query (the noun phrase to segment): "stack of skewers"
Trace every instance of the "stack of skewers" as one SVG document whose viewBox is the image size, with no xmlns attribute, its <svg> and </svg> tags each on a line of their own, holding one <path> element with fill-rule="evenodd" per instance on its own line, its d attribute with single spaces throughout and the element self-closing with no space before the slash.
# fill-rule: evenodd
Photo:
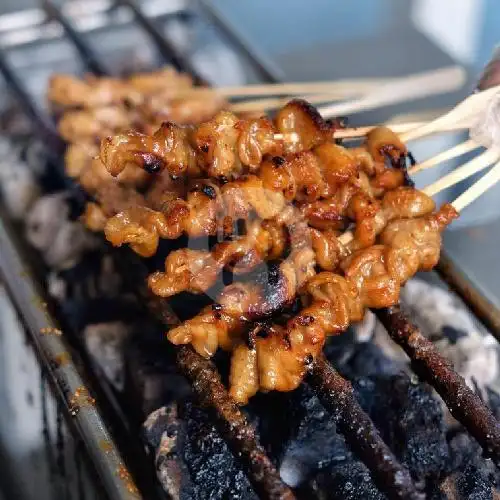
<svg viewBox="0 0 500 500">
<path fill-rule="evenodd" d="M 351 323 L 361 320 L 367 308 L 383 308 L 398 304 L 400 287 L 419 270 L 431 270 L 439 260 L 441 232 L 468 202 L 442 206 L 438 211 L 429 195 L 413 188 L 406 168 L 414 160 L 399 136 L 385 126 L 362 130 L 343 129 L 343 120 L 326 120 L 307 102 L 296 98 L 277 111 L 274 121 L 266 117 L 244 118 L 226 110 L 197 125 L 186 125 L 182 118 L 164 122 L 152 133 L 156 121 L 137 117 L 142 105 L 131 106 L 133 92 L 122 93 L 118 104 L 128 111 L 129 122 L 86 135 L 98 154 L 91 160 L 87 149 L 85 168 L 73 168 L 68 148 L 67 168 L 93 199 L 87 206 L 83 220 L 90 229 L 103 232 L 113 245 L 129 244 L 143 258 L 155 255 L 162 240 L 174 240 L 187 235 L 191 240 L 206 237 L 210 244 L 205 250 L 190 246 L 169 252 L 163 269 L 153 272 L 147 281 L 151 292 L 165 299 L 183 292 L 211 295 L 214 303 L 166 334 L 173 344 L 189 344 L 204 357 L 212 357 L 219 347 L 231 352 L 230 394 L 241 405 L 258 391 L 295 389 L 321 351 L 327 337 L 343 332 Z M 92 108 L 66 112 L 59 123 L 61 134 L 74 145 L 81 142 L 82 134 L 67 126 L 67 115 L 99 111 Z M 238 279 L 215 294 L 214 284 L 221 272 L 230 271 Z M 269 263 L 266 281 L 248 279 L 252 270 L 265 262 Z M 349 147 L 339 139 L 349 140 L 363 135 L 361 142 Z M 204 96 L 216 94 L 203 88 L 190 93 Z M 54 85 L 50 94 L 53 103 L 62 105 L 57 99 Z M 138 131 L 122 131 L 137 123 Z M 114 100 L 107 93 L 108 105 Z"/>
</svg>

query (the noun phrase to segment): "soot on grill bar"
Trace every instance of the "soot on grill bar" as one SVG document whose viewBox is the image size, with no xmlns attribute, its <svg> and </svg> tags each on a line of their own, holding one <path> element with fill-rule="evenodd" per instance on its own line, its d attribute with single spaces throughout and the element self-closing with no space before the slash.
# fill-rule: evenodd
<svg viewBox="0 0 500 500">
<path fill-rule="evenodd" d="M 48 195 L 40 179 L 44 176 L 38 165 L 31 164 L 35 155 L 23 154 L 22 176 L 9 176 L 9 191 L 3 195 L 13 215 L 26 224 L 27 237 L 46 262 L 48 289 L 96 365 L 136 413 L 128 411 L 127 416 L 137 426 L 142 424 L 144 438 L 154 458 L 157 476 L 164 490 L 174 499 L 253 499 L 257 498 L 240 466 L 215 428 L 210 414 L 197 406 L 191 395 L 188 383 L 176 372 L 173 348 L 165 339 L 161 328 L 142 314 L 135 297 L 131 267 L 123 273 L 123 263 L 115 253 L 84 231 L 71 217 L 70 196 L 52 187 Z M 500 474 L 491 462 L 483 458 L 479 445 L 451 416 L 437 395 L 411 373 L 406 356 L 388 338 L 372 315 L 367 315 L 365 321 L 344 335 L 331 339 L 325 351 L 328 360 L 353 384 L 357 398 L 397 457 L 409 470 L 419 490 L 429 499 L 496 499 Z M 306 499 L 381 499 L 386 498 L 375 486 L 367 468 L 348 448 L 333 419 L 306 385 L 291 393 L 258 394 L 244 410 L 258 432 L 261 442 L 277 466 L 283 480 L 294 488 L 298 497 Z M 489 334 L 480 328 L 461 304 L 449 293 L 430 283 L 414 279 L 407 284 L 402 294 L 402 300 L 413 319 L 454 365 L 456 369 L 500 417 L 500 407 L 497 344 Z M 18 149 L 4 143 L 6 161 L 0 170 L 6 176 L 11 165 L 21 165 L 10 160 Z M 227 358 L 217 355 L 215 360 L 222 374 L 227 376 Z M 16 188 L 23 194 L 22 200 L 12 195 Z"/>
</svg>

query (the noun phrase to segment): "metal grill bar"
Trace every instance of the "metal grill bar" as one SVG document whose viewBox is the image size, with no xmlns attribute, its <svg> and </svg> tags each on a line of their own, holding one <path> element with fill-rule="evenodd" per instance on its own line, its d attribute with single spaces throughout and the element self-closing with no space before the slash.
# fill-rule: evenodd
<svg viewBox="0 0 500 500">
<path fill-rule="evenodd" d="M 205 84 L 204 80 L 191 63 L 184 55 L 180 53 L 178 49 L 164 37 L 160 30 L 144 13 L 135 0 L 116 0 L 116 4 L 128 7 L 133 13 L 138 23 L 148 34 L 162 56 L 165 60 L 173 65 L 177 70 L 189 73 L 197 84 Z"/>
<path fill-rule="evenodd" d="M 446 252 L 442 251 L 439 263 L 436 269 L 439 275 L 453 291 L 455 291 L 470 308 L 472 311 L 491 332 L 500 342 L 500 311 L 483 295 L 479 291 L 456 266 Z"/>
<path fill-rule="evenodd" d="M 72 24 L 57 5 L 51 0 L 43 0 L 42 3 L 44 9 L 49 17 L 59 23 L 73 43 L 87 68 L 93 73 L 98 76 L 105 76 L 108 72 L 103 63 L 98 56 L 92 49 L 79 32 L 74 28 Z"/>
<path fill-rule="evenodd" d="M 500 424 L 479 397 L 466 385 L 465 380 L 452 369 L 449 362 L 444 357 L 440 355 L 433 343 L 423 336 L 417 327 L 413 325 L 399 307 L 374 311 L 394 341 L 401 346 L 410 358 L 415 372 L 434 387 L 443 399 L 453 415 L 475 438 L 483 448 L 486 455 L 492 458 L 496 465 L 500 468 Z"/>
<path fill-rule="evenodd" d="M 335 418 L 338 428 L 345 438 L 351 448 L 369 469 L 376 485 L 382 491 L 391 499 L 420 499 L 421 495 L 417 492 L 407 469 L 402 466 L 382 439 L 374 424 L 355 399 L 351 383 L 343 378 L 328 362 L 322 354 L 317 358 L 307 379 L 325 408 L 329 410 Z"/>
<path fill-rule="evenodd" d="M 49 147 L 51 152 L 59 156 L 63 154 L 65 147 L 64 141 L 59 136 L 48 116 L 40 108 L 33 100 L 25 88 L 9 61 L 5 52 L 0 47 L 0 70 L 7 84 L 9 89 L 23 106 L 26 113 L 33 122 L 34 126 L 36 132 Z"/>
<path fill-rule="evenodd" d="M 6 286 L 14 303 L 30 333 L 35 351 L 41 360 L 55 391 L 55 395 L 66 410 L 67 415 L 71 415 L 71 421 L 83 441 L 101 479 L 105 490 L 110 499 L 122 500 L 133 496 L 141 497 L 117 449 L 107 426 L 93 401 L 94 391 L 77 368 L 82 363 L 75 363 L 58 324 L 51 317 L 42 293 L 31 276 L 25 264 L 28 260 L 21 257 L 21 249 L 16 240 L 14 231 L 6 224 L 6 214 L 0 210 L 0 274 L 3 282 Z"/>
<path fill-rule="evenodd" d="M 206 0 L 198 0 L 198 4 L 201 5 L 204 11 L 213 22 L 222 29 L 227 37 L 248 59 L 258 70 L 263 79 L 269 83 L 278 83 L 285 80 L 285 75 L 276 69 L 276 65 L 271 61 L 267 60 L 263 54 L 257 54 L 255 50 L 242 38 L 240 34 L 230 27 L 230 23 L 224 17 L 223 13 L 210 2 Z"/>
</svg>

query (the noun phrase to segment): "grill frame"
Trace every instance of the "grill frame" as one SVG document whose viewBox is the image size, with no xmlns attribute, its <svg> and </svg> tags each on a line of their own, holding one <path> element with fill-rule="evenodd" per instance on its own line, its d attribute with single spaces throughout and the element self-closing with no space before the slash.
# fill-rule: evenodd
<svg viewBox="0 0 500 500">
<path fill-rule="evenodd" d="M 308 381 L 318 395 L 323 404 L 337 419 L 340 429 L 353 449 L 373 473 L 377 486 L 391 498 L 420 498 L 407 471 L 397 461 L 380 437 L 374 425 L 353 397 L 349 383 L 321 358 L 312 369 Z M 181 370 L 193 383 L 195 394 L 206 404 L 211 405 L 217 414 L 218 428 L 236 456 L 242 457 L 247 474 L 255 489 L 264 498 L 291 499 L 295 496 L 281 480 L 276 470 L 255 439 L 254 432 L 237 406 L 232 402 L 217 376 L 214 365 L 200 357 L 189 347 L 178 348 L 178 363 Z M 465 385 L 463 379 L 450 370 L 456 376 L 455 387 L 466 394 L 469 412 L 474 417 L 480 407 L 481 422 L 463 415 L 448 387 L 438 389 L 457 417 L 487 450 L 493 450 L 496 465 L 500 464 L 500 425 L 477 397 Z M 500 338 L 500 321 L 493 315 L 500 312 L 487 307 L 488 301 L 464 278 L 459 279 L 460 273 L 447 256 L 439 263 L 438 271 L 478 316 Z M 40 128 L 42 137 L 48 141 L 59 160 L 63 145 L 51 122 L 30 98 L 0 49 L 0 70 L 29 115 Z M 419 372 L 436 388 L 436 376 L 428 360 L 413 349 L 407 336 L 397 335 L 404 330 L 415 334 L 416 328 L 403 317 L 398 309 L 377 312 L 394 340 L 405 349 L 414 364 L 420 364 Z M 199 83 L 203 81 L 177 49 L 165 40 L 155 25 L 132 0 L 118 0 L 116 4 L 130 8 L 137 22 L 150 36 L 160 53 L 178 69 L 190 72 Z M 52 19 L 57 20 L 77 49 L 86 68 L 101 75 L 108 73 L 99 61 L 99 57 L 74 28 L 71 22 L 51 0 L 44 0 L 44 7 Z M 266 82 L 280 81 L 247 45 L 230 29 L 219 14 L 202 1 L 203 7 L 231 39 L 235 39 L 247 58 L 253 60 Z M 15 295 L 19 293 L 11 277 L 5 280 L 23 317 L 28 317 L 34 306 Z M 369 442 L 349 426 L 348 415 L 356 414 L 371 429 Z M 106 472 L 110 463 L 104 463 L 105 486 L 111 498 L 123 498 L 123 482 L 110 481 Z M 147 303 L 156 315 L 162 316 L 165 305 L 148 299 Z M 85 441 L 94 442 L 97 436 L 80 431 Z M 0 238 L 0 248 L 12 244 L 13 238 Z M 51 365 L 51 359 L 45 357 L 43 345 L 40 349 L 43 364 Z M 446 360 L 433 351 L 434 361 L 446 365 Z M 54 381 L 59 390 L 64 383 L 54 373 Z M 40 332 L 30 326 L 31 335 L 36 339 L 40 336 Z M 68 397 L 63 390 L 60 395 L 67 407 Z M 36 288 L 36 283 L 27 276 L 28 286 Z M 1 260 L 0 267 L 5 271 L 8 264 Z M 16 260 L 11 251 L 6 258 Z M 0 213 L 0 221 L 3 225 L 3 214 Z M 104 457 L 96 456 L 98 462 Z M 206 395 L 212 391 L 212 398 Z M 97 418 L 101 418 L 97 408 Z"/>
</svg>

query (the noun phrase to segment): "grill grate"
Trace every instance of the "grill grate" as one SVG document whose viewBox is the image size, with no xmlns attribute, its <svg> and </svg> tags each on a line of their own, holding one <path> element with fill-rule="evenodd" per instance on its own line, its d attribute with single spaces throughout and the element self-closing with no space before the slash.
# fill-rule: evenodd
<svg viewBox="0 0 500 500">
<path fill-rule="evenodd" d="M 166 61 L 170 62 L 177 70 L 186 72 L 191 74 L 195 83 L 202 84 L 204 80 L 186 57 L 178 51 L 174 44 L 170 43 L 162 34 L 158 28 L 144 13 L 140 6 L 133 0 L 117 0 L 117 4 L 128 7 L 133 13 L 137 22 L 147 33 L 159 52 Z"/>
<path fill-rule="evenodd" d="M 63 13 L 59 7 L 54 4 L 52 0 L 43 0 L 43 6 L 49 18 L 59 23 L 73 43 L 86 67 L 89 71 L 98 76 L 103 76 L 109 73 L 104 64 L 99 57 L 90 47 L 83 38 L 73 26 L 71 22 Z"/>
<path fill-rule="evenodd" d="M 339 375 L 324 358 L 320 358 L 312 368 L 308 381 L 319 397 L 322 403 L 335 417 L 340 430 L 353 450 L 370 470 L 379 488 L 391 498 L 416 498 L 420 496 L 412 483 L 409 473 L 397 460 L 381 438 L 373 423 L 355 400 L 350 383 Z M 408 320 L 397 307 L 376 312 L 394 341 L 404 349 L 411 359 L 416 372 L 435 387 L 455 416 L 479 442 L 489 456 L 500 466 L 500 425 L 482 401 L 466 385 L 463 379 L 452 370 L 430 342 Z M 202 358 L 189 347 L 180 347 L 177 357 L 179 368 L 191 380 L 194 391 L 202 404 L 212 407 L 215 412 L 219 431 L 227 442 L 234 455 L 240 459 L 255 490 L 262 498 L 277 499 L 292 499 L 295 495 L 281 480 L 277 471 L 258 442 L 255 432 L 223 386 L 213 363 Z M 49 119 L 36 105 L 25 90 L 15 71 L 10 67 L 4 54 L 0 50 L 0 68 L 9 86 L 34 122 L 37 131 L 56 153 L 60 155 L 62 143 Z M 171 62 L 177 69 L 189 72 L 200 81 L 190 62 L 169 43 L 153 23 L 132 0 L 118 0 L 118 4 L 130 8 L 137 22 L 149 35 L 163 57 Z M 44 6 L 51 18 L 58 21 L 76 48 L 88 70 L 101 75 L 108 74 L 99 57 L 74 28 L 71 22 L 50 0 L 45 0 Z M 439 271 L 457 291 L 486 324 L 498 332 L 499 323 L 485 307 L 482 296 L 465 291 L 466 287 L 454 278 L 458 272 L 448 260 L 440 264 Z M 167 305 L 164 301 L 150 301 L 149 306 L 161 317 Z M 278 81 L 270 71 L 261 71 L 266 81 Z M 246 50 L 246 56 L 256 59 L 252 51 Z M 267 69 L 256 61 L 256 67 Z M 362 426 L 365 432 L 358 432 Z"/>
</svg>

